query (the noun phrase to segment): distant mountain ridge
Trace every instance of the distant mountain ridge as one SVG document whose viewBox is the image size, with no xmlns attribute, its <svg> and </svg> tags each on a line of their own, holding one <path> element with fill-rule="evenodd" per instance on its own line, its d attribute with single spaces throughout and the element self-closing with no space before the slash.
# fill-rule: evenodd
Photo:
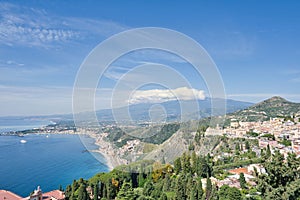
<svg viewBox="0 0 300 200">
<path fill-rule="evenodd" d="M 169 101 L 158 104 L 162 106 L 166 113 L 166 121 L 179 121 L 181 117 L 183 117 L 188 120 L 195 120 L 211 116 L 212 114 L 217 115 L 221 115 L 241 110 L 253 105 L 253 103 L 246 102 L 229 99 L 225 99 L 226 108 L 225 113 L 223 112 L 224 108 L 223 109 L 222 99 L 213 99 L 207 98 L 196 102 L 185 100 L 187 101 Z M 155 105 L 159 105 L 156 103 L 140 103 L 138 104 L 133 104 L 128 107 L 124 107 L 113 109 L 115 110 L 110 109 L 100 110 L 96 111 L 97 116 L 99 121 L 113 121 L 114 119 L 113 114 L 120 116 L 125 115 L 129 112 L 130 116 L 132 120 L 137 122 L 142 121 L 150 121 L 149 110 Z M 212 113 L 212 101 L 214 101 L 215 108 L 214 109 L 214 113 Z M 182 112 L 180 104 L 184 104 L 184 112 Z M 194 107 L 195 103 L 198 104 L 199 109 Z M 183 113 L 186 116 L 182 116 Z"/>
</svg>

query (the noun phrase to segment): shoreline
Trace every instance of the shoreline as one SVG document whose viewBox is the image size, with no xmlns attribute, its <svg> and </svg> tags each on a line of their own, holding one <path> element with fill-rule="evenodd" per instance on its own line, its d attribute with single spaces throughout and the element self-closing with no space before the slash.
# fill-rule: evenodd
<svg viewBox="0 0 300 200">
<path fill-rule="evenodd" d="M 107 133 L 95 134 L 97 133 L 88 133 L 90 134 L 85 134 L 87 135 L 95 140 L 95 146 L 96 144 L 99 148 L 96 150 L 91 151 L 94 152 L 101 154 L 103 156 L 110 171 L 114 169 L 116 167 L 123 164 L 125 164 L 128 162 L 125 160 L 120 158 L 119 155 L 118 150 L 114 148 L 112 144 L 108 142 L 104 139 L 107 135 Z"/>
</svg>

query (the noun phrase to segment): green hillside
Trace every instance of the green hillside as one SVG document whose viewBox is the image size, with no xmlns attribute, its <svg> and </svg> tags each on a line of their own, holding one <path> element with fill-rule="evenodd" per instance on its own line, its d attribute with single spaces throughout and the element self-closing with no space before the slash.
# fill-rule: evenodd
<svg viewBox="0 0 300 200">
<path fill-rule="evenodd" d="M 262 121 L 269 120 L 270 117 L 287 117 L 293 115 L 300 114 L 300 103 L 296 103 L 288 101 L 287 100 L 283 98 L 278 96 L 275 96 L 271 98 L 254 105 L 246 109 L 232 113 L 227 115 L 227 118 L 233 118 L 237 119 L 241 121 Z"/>
</svg>

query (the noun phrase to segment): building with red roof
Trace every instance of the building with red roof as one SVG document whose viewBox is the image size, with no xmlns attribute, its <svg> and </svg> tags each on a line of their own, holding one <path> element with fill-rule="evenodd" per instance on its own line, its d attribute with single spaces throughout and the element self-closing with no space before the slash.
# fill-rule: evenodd
<svg viewBox="0 0 300 200">
<path fill-rule="evenodd" d="M 9 191 L 5 190 L 0 190 L 0 200 L 20 200 L 23 198 Z"/>
</svg>

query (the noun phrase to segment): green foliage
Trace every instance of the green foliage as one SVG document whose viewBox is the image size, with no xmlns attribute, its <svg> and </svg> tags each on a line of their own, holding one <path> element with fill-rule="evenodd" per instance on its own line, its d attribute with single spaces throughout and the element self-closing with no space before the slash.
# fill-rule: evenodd
<svg viewBox="0 0 300 200">
<path fill-rule="evenodd" d="M 162 126 L 158 133 L 150 137 L 149 137 L 142 139 L 143 142 L 155 144 L 160 144 L 167 140 L 169 138 L 176 132 L 179 130 L 180 126 L 180 124 L 176 123 L 169 123 L 171 124 L 166 124 Z"/>
<path fill-rule="evenodd" d="M 250 144 L 248 140 L 245 142 L 245 146 L 246 150 L 249 150 L 250 148 Z"/>
<path fill-rule="evenodd" d="M 214 171 L 218 171 L 222 169 L 229 169 L 245 166 L 251 164 L 257 163 L 261 163 L 261 158 L 254 158 L 252 159 L 242 160 L 227 164 L 226 164 L 215 166 L 213 168 Z"/>
<path fill-rule="evenodd" d="M 244 189 L 246 188 L 246 182 L 245 178 L 244 173 L 240 173 L 239 181 L 240 183 L 241 188 Z"/>
<path fill-rule="evenodd" d="M 233 187 L 229 187 L 228 185 L 224 185 L 220 188 L 219 195 L 219 200 L 242 200 L 242 196 L 240 192 L 237 188 Z"/>
<path fill-rule="evenodd" d="M 92 199 L 97 200 L 98 200 L 99 191 L 98 186 L 99 185 L 95 185 L 93 191 L 94 198 Z"/>
<path fill-rule="evenodd" d="M 291 141 L 286 139 L 285 137 L 283 140 L 279 141 L 279 143 L 285 146 L 291 146 L 292 144 L 292 142 Z"/>
<path fill-rule="evenodd" d="M 181 161 L 180 157 L 179 157 L 175 159 L 174 164 L 174 170 L 177 175 L 182 169 Z"/>
<path fill-rule="evenodd" d="M 275 151 L 275 153 L 268 158 L 263 164 L 266 170 L 267 174 L 263 174 L 259 176 L 258 183 L 258 189 L 262 194 L 265 199 L 297 199 L 300 195 L 300 167 L 299 169 L 300 163 L 300 159 L 296 158 L 296 154 L 289 154 L 284 163 L 284 156 L 278 152 L 280 151 Z"/>
<path fill-rule="evenodd" d="M 297 200 L 300 196 L 300 159 L 294 154 L 289 154 L 286 159 L 277 150 L 272 156 L 271 152 L 267 157 L 268 152 L 268 148 L 264 151 L 264 159 L 257 158 L 233 161 L 229 159 L 226 164 L 216 165 L 212 156 L 208 154 L 206 156 L 198 155 L 194 152 L 187 152 L 175 160 L 174 165 L 174 169 L 170 164 L 163 165 L 157 162 L 147 165 L 151 171 L 147 170 L 146 166 L 141 163 L 120 167 L 108 173 L 101 173 L 96 175 L 88 181 L 81 179 L 77 181 L 73 181 L 72 185 L 67 186 L 65 192 L 67 200 L 88 200 L 89 196 L 86 189 L 88 185 L 93 188 L 94 200 L 103 199 L 149 199 L 153 200 L 160 199 L 174 199 L 176 200 L 187 199 L 191 200 L 196 199 L 222 200 L 259 199 L 280 199 Z M 266 174 L 257 175 L 257 189 L 251 186 L 246 184 L 244 174 L 240 174 L 240 183 L 242 190 L 241 192 L 237 189 L 225 185 L 218 189 L 211 181 L 210 177 L 214 174 L 216 178 L 227 172 L 222 169 L 232 168 L 250 164 L 252 163 L 262 163 L 266 170 Z M 206 188 L 204 193 L 202 187 L 201 178 L 207 178 Z M 140 170 L 140 173 L 131 172 L 131 169 Z M 240 154 L 240 158 L 246 159 L 244 154 Z M 252 154 L 250 149 L 247 153 Z M 257 194 L 258 190 L 262 195 Z"/>
<path fill-rule="evenodd" d="M 117 195 L 117 199 L 120 200 L 130 200 L 135 199 L 135 196 L 131 183 L 127 182 L 124 182 L 120 190 Z"/>
<path fill-rule="evenodd" d="M 144 191 L 143 189 L 143 194 L 146 196 L 151 196 L 151 195 L 154 190 L 155 189 L 152 181 L 147 181 L 145 184 Z"/>
<path fill-rule="evenodd" d="M 210 199 L 211 198 L 212 188 L 212 184 L 210 178 L 207 178 L 205 195 L 206 195 L 206 199 Z"/>
<path fill-rule="evenodd" d="M 252 137 L 256 137 L 260 135 L 259 134 L 255 132 L 251 131 L 247 131 L 249 132 L 246 132 L 246 134 Z"/>
<path fill-rule="evenodd" d="M 265 134 L 260 137 L 262 137 L 269 138 L 267 139 L 275 140 L 275 136 L 272 134 Z"/>
<path fill-rule="evenodd" d="M 186 199 L 186 190 L 185 179 L 184 175 L 179 175 L 178 179 L 177 177 L 176 187 L 176 191 L 175 189 L 176 195 L 176 200 L 179 200 Z"/>
<path fill-rule="evenodd" d="M 86 189 L 85 185 L 81 184 L 78 190 L 78 198 L 76 199 L 81 200 L 88 200 L 89 199 Z"/>
</svg>

